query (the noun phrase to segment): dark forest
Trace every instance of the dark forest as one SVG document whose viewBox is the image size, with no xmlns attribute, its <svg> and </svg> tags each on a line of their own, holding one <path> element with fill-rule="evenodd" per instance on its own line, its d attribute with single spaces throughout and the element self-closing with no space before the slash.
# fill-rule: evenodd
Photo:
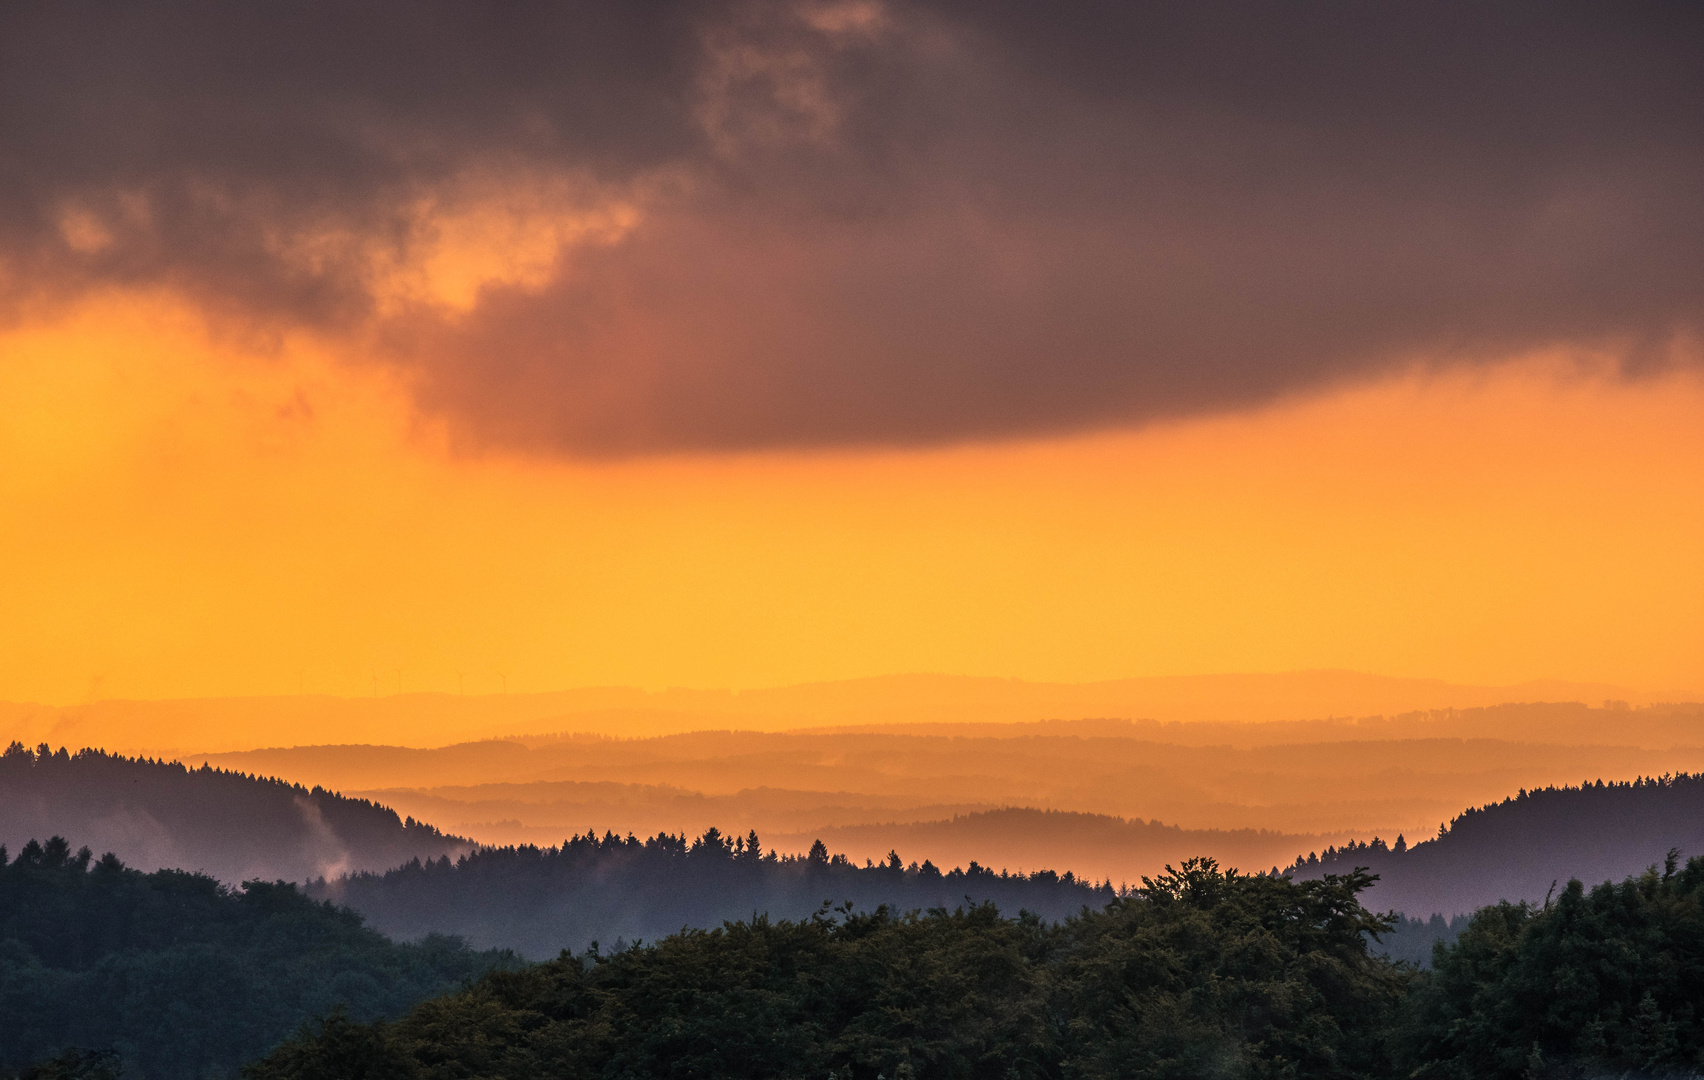
<svg viewBox="0 0 1704 1080">
<path fill-rule="evenodd" d="M 549 849 L 530 846 L 481 849 L 459 859 L 417 860 L 383 874 L 365 873 L 308 884 L 307 893 L 354 907 L 385 933 L 408 939 L 432 931 L 455 933 L 482 947 L 506 947 L 536 959 L 553 956 L 564 947 L 577 951 L 599 941 L 606 947 L 659 938 L 687 927 L 706 928 L 764 913 L 775 919 L 807 918 L 822 905 L 848 902 L 865 913 L 883 905 L 901 911 L 992 903 L 1004 912 L 1028 911 L 1053 922 L 1114 899 L 1113 887 L 1047 871 L 1022 874 L 995 872 L 975 863 L 943 872 L 929 862 L 905 864 L 895 852 L 881 865 L 858 866 L 817 842 L 805 857 L 765 852 L 755 831 L 733 839 L 713 828 L 695 839 L 664 833 L 647 838 L 581 835 Z"/>
<path fill-rule="evenodd" d="M 756 913 L 711 929 L 684 929 L 652 942 L 610 943 L 529 966 L 507 951 L 474 952 L 451 936 L 395 945 L 349 909 L 307 897 L 292 884 L 252 882 L 234 891 L 205 876 L 169 870 L 146 875 L 53 838 L 0 867 L 0 1004 L 6 1011 L 0 1066 L 32 1079 L 126 1075 L 158 1080 L 233 1076 L 245 1060 L 248 1080 L 378 1077 L 667 1076 L 1126 1076 L 1519 1077 L 1682 1074 L 1704 1062 L 1704 1035 L 1693 1009 L 1704 988 L 1704 859 L 1667 861 L 1619 884 L 1566 884 L 1548 903 L 1490 905 L 1466 920 L 1419 922 L 1371 912 L 1361 902 L 1375 879 L 1363 869 L 1312 879 L 1224 871 L 1201 859 L 1057 920 L 987 902 L 903 909 L 825 903 L 801 920 Z M 908 873 L 905 868 L 857 868 L 831 858 L 793 866 L 728 847 L 710 855 L 714 835 L 669 856 L 683 872 L 712 860 L 836 882 Z M 490 864 L 510 868 L 529 855 L 508 850 Z M 1429 970 L 1405 956 L 1430 942 Z M 1007 877 L 1008 887 L 1034 889 L 1035 879 Z"/>
<path fill-rule="evenodd" d="M 1680 868 L 1672 856 L 1661 870 L 1587 890 L 1575 880 L 1549 905 L 1503 904 L 1478 911 L 1454 946 L 1438 944 L 1430 972 L 1377 956 L 1366 946 L 1388 923 L 1359 904 L 1370 877 L 1361 871 L 1304 881 L 1223 872 L 1204 859 L 1146 882 L 1138 892 L 1055 925 L 1029 916 L 1003 920 L 991 905 L 916 913 L 828 911 L 795 923 L 760 918 L 608 954 L 598 952 L 489 976 L 467 990 L 423 1004 L 399 1022 L 358 1025 L 336 1016 L 247 1069 L 248 1080 L 319 1080 L 331 1077 L 657 1077 L 661 1076 L 1001 1077 L 1518 1078 L 1694 1075 L 1704 1061 L 1704 1030 L 1695 1011 L 1704 989 L 1704 858 Z"/>
<path fill-rule="evenodd" d="M 129 1074 L 153 1078 L 224 1076 L 291 1033 L 305 1020 L 339 1007 L 353 1020 L 395 1016 L 424 998 L 451 990 L 488 969 L 518 964 L 512 953 L 471 951 L 454 938 L 430 936 L 417 943 L 399 944 L 364 926 L 358 914 L 307 898 L 293 884 L 252 881 L 234 890 L 204 875 L 168 869 L 145 874 L 108 855 L 98 859 L 55 836 L 44 844 L 31 841 L 10 862 L 0 846 L 0 1020 L 0 1069 L 52 1056 L 68 1045 L 117 1053 Z"/>
</svg>

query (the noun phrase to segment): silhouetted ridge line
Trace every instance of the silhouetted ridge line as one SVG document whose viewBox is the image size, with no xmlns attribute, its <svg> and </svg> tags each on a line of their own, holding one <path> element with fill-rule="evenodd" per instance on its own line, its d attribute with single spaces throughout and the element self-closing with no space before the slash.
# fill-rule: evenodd
<svg viewBox="0 0 1704 1080">
<path fill-rule="evenodd" d="M 229 882 L 258 878 L 300 880 L 330 872 L 397 865 L 410 857 L 464 851 L 471 843 L 367 799 L 345 797 L 331 790 L 247 773 L 143 757 L 131 758 L 97 749 L 51 751 L 45 743 L 32 752 L 15 740 L 0 757 L 0 841 L 20 842 L 28 835 L 69 834 L 82 836 L 136 864 L 151 868 L 178 867 L 201 869 Z"/>
<path fill-rule="evenodd" d="M 1704 851 L 1704 774 L 1671 773 L 1625 781 L 1587 781 L 1578 786 L 1546 786 L 1466 810 L 1441 827 L 1435 838 L 1410 846 L 1400 834 L 1390 845 L 1378 837 L 1298 857 L 1287 873 L 1304 878 L 1364 866 L 1381 878 L 1368 894 L 1369 903 L 1421 917 L 1434 913 L 1458 914 L 1501 901 L 1541 901 L 1554 883 L 1576 878 L 1589 882 L 1620 880 L 1661 862 L 1671 849 L 1695 853 Z"/>
<path fill-rule="evenodd" d="M 882 863 L 859 866 L 842 855 L 831 855 L 819 839 L 804 856 L 765 851 L 755 830 L 733 838 L 712 827 L 696 839 L 663 831 L 646 839 L 589 831 L 551 847 L 527 845 L 476 848 L 458 858 L 416 859 L 385 873 L 357 873 L 310 883 L 309 893 L 350 905 L 392 936 L 411 938 L 430 932 L 455 933 L 477 944 L 497 943 L 531 956 L 547 956 L 599 942 L 652 940 L 688 927 L 707 928 L 762 912 L 776 918 L 806 918 L 824 903 L 852 902 L 855 909 L 923 910 L 989 902 L 1010 913 L 1022 909 L 1053 921 L 1107 903 L 1118 895 L 1111 885 L 1043 869 L 1027 874 L 993 870 L 974 862 L 945 872 L 928 861 L 905 863 L 895 851 Z"/>
<path fill-rule="evenodd" d="M 181 761 L 140 755 L 133 757 L 108 752 L 101 748 L 84 748 L 71 755 L 63 746 L 56 752 L 43 742 L 33 752 L 15 739 L 0 756 L 0 780 L 8 776 L 7 769 L 22 766 L 56 767 L 63 765 L 87 765 L 93 762 L 121 768 L 139 766 L 172 771 L 185 775 L 207 775 L 285 788 L 293 793 L 310 795 L 316 798 L 327 797 L 351 804 L 369 807 L 395 817 L 395 812 L 373 800 L 352 796 L 316 784 L 311 787 L 274 776 L 216 767 L 205 762 L 199 767 L 186 765 Z M 408 817 L 401 820 L 407 828 L 420 828 L 450 839 L 463 839 L 442 832 L 429 824 Z"/>
</svg>

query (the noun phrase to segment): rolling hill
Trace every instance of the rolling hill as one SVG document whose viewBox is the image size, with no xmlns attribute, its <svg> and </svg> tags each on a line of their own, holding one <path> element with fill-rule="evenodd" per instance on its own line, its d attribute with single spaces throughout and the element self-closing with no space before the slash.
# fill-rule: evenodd
<svg viewBox="0 0 1704 1080">
<path fill-rule="evenodd" d="M 1459 814 L 1435 838 L 1409 846 L 1404 837 L 1388 844 L 1380 838 L 1301 857 L 1291 870 L 1297 877 L 1314 877 L 1363 865 L 1381 878 L 1365 896 L 1369 907 L 1399 910 L 1410 916 L 1461 914 L 1503 900 L 1539 903 L 1574 878 L 1589 886 L 1630 876 L 1663 864 L 1673 848 L 1685 856 L 1704 854 L 1704 774 L 1682 774 L 1530 790 Z"/>
<path fill-rule="evenodd" d="M 99 750 L 51 751 L 44 745 L 33 752 L 15 741 L 0 757 L 0 842 L 17 852 L 29 839 L 68 835 L 100 852 L 112 852 L 139 870 L 170 868 L 202 871 L 230 884 L 252 879 L 299 881 L 325 874 L 394 866 L 418 856 L 430 858 L 467 852 L 472 844 L 368 800 L 347 798 L 327 790 L 205 766 L 191 769 L 179 763 L 110 755 Z"/>
<path fill-rule="evenodd" d="M 587 830 L 639 833 L 757 830 L 771 846 L 801 854 L 819 836 L 856 858 L 882 858 L 890 848 L 948 865 L 974 858 L 993 866 L 1047 866 L 1093 877 L 1135 880 L 1164 866 L 1130 838 L 1129 822 L 1156 822 L 1198 832 L 1287 834 L 1296 847 L 1204 849 L 1229 865 L 1265 867 L 1289 863 L 1297 853 L 1379 835 L 1430 835 L 1465 806 L 1480 805 L 1522 788 L 1704 769 L 1704 710 L 1697 706 L 1625 708 L 1560 704 L 1511 705 L 1355 720 L 1166 723 L 1109 719 L 1009 723 L 924 724 L 782 732 L 720 730 L 626 739 L 582 735 L 530 736 L 429 748 L 346 745 L 286 747 L 192 757 L 191 761 L 325 786 L 373 800 L 482 843 L 550 845 Z M 972 840 L 959 819 L 1018 807 L 1094 816 L 1070 837 L 1016 818 L 1011 831 L 983 830 Z"/>
</svg>

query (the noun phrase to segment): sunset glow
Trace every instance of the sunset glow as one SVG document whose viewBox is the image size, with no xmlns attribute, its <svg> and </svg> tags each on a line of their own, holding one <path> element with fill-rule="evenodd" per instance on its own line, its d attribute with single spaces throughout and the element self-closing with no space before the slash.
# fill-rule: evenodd
<svg viewBox="0 0 1704 1080">
<path fill-rule="evenodd" d="M 907 449 L 685 454 L 600 462 L 554 461 L 467 446 L 410 407 L 405 385 L 353 354 L 301 335 L 249 339 L 212 332 L 170 296 L 117 294 L 6 332 L 0 343 L 4 562 L 14 568 L 0 624 L 0 698 L 70 704 L 95 698 L 290 693 L 502 692 L 590 685 L 749 687 L 920 670 L 1075 682 L 1142 675 L 1342 668 L 1490 683 L 1562 677 L 1674 692 L 1704 684 L 1704 388 L 1690 372 L 1620 378 L 1585 360 L 1529 355 L 1489 367 L 1418 368 L 1245 412 L 1081 435 Z"/>
<path fill-rule="evenodd" d="M 597 1076 L 844 1080 L 1704 1077 L 1704 240 L 1704 4 L 1293 0 L 389 0 L 121 3 L 11 0 L 0 21 L 0 1080 L 185 1080 Z"/>
<path fill-rule="evenodd" d="M 827 837 L 852 859 L 927 858 L 1137 879 L 1194 853 L 1270 874 L 1312 848 L 1444 835 L 1466 809 L 1570 783 L 1627 810 L 1694 797 L 1672 777 L 1704 766 L 1704 162 L 1697 16 L 1671 7 L 1152 4 L 849 0 L 196 7 L 10 7 L 0 14 L 0 846 L 76 832 L 145 865 L 328 877 L 486 846 L 663 834 L 652 854 L 715 834 L 801 857 Z M 1620 875 L 1645 848 L 1610 836 L 1581 868 Z M 1531 897 L 1541 865 L 1457 898 Z"/>
</svg>

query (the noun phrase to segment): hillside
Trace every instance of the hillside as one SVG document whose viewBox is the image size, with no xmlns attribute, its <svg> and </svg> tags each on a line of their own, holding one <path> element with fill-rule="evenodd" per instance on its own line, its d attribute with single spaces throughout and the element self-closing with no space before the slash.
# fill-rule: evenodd
<svg viewBox="0 0 1704 1080">
<path fill-rule="evenodd" d="M 413 857 L 433 858 L 468 851 L 469 843 L 367 800 L 347 798 L 323 789 L 204 766 L 192 769 L 178 763 L 117 756 L 97 750 L 51 751 L 44 745 L 33 752 L 15 741 L 0 757 L 0 841 L 16 850 L 33 837 L 70 834 L 100 851 L 111 851 L 135 867 L 200 870 L 230 884 L 256 878 L 298 881 L 357 869 L 393 867 Z"/>
<path fill-rule="evenodd" d="M 516 965 L 507 953 L 476 953 L 445 937 L 399 946 L 364 925 L 354 912 L 309 900 L 291 885 L 255 882 L 235 891 L 206 876 L 171 870 L 142 874 L 109 855 L 95 860 L 87 847 L 74 854 L 64 838 L 26 842 L 13 861 L 0 851 L 0 1075 L 73 1046 L 118 1052 L 127 1076 L 150 1080 L 202 1080 L 233 1075 L 238 1066 L 339 1004 L 363 1021 L 399 1015 L 424 998 L 450 991 L 492 968 Z"/>
<path fill-rule="evenodd" d="M 706 928 L 759 914 L 778 919 L 805 919 L 827 904 L 851 903 L 859 911 L 947 908 L 990 902 L 1011 915 L 1023 910 L 1056 921 L 1111 901 L 1113 887 L 1043 870 L 1028 874 L 997 873 L 974 863 L 944 872 L 929 862 L 904 864 L 896 854 L 880 865 L 860 866 L 817 842 L 805 856 L 786 856 L 764 850 L 756 833 L 734 839 L 711 829 L 690 843 L 684 835 L 661 834 L 647 838 L 583 835 L 547 849 L 530 846 L 482 849 L 460 860 L 416 861 L 382 874 L 363 873 L 309 883 L 308 893 L 360 910 L 378 929 L 399 938 L 415 938 L 430 932 L 453 933 L 483 947 L 505 947 L 537 959 L 555 956 L 560 950 L 657 939 L 687 927 Z"/>
<path fill-rule="evenodd" d="M 1379 838 L 1299 858 L 1291 871 L 1305 878 L 1364 866 L 1381 879 L 1366 895 L 1368 905 L 1422 917 L 1432 913 L 1458 914 L 1504 900 L 1539 902 L 1573 877 L 1590 884 L 1621 879 L 1662 863 L 1672 848 L 1688 855 L 1704 853 L 1704 774 L 1683 774 L 1531 790 L 1459 814 L 1433 839 L 1410 846 L 1402 836 L 1389 845 Z"/>
</svg>

